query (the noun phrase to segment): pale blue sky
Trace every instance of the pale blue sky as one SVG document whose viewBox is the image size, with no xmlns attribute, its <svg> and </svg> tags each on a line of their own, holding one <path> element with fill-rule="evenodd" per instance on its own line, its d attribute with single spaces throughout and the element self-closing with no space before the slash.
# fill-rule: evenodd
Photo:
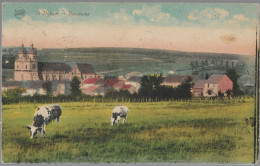
<svg viewBox="0 0 260 166">
<path fill-rule="evenodd" d="M 193 26 L 202 25 L 202 26 L 214 21 L 217 21 L 222 24 L 225 20 L 229 20 L 233 19 L 233 16 L 239 15 L 243 17 L 249 21 L 241 23 L 242 27 L 248 25 L 252 19 L 258 19 L 259 16 L 258 11 L 258 5 L 254 4 L 241 4 L 237 3 L 232 4 L 214 3 L 216 4 L 206 3 L 200 3 L 196 4 L 188 3 L 122 3 L 7 3 L 3 5 L 3 22 L 4 24 L 13 19 L 15 19 L 14 14 L 15 9 L 20 7 L 24 8 L 26 15 L 30 16 L 33 21 L 56 22 L 66 22 L 69 20 L 65 17 L 61 17 L 54 19 L 55 16 L 47 16 L 37 15 L 40 9 L 46 9 L 50 12 L 59 12 L 60 8 L 64 8 L 75 13 L 90 13 L 90 16 L 86 17 L 78 16 L 73 16 L 70 21 L 77 22 L 83 22 L 94 23 L 102 21 L 106 18 L 111 18 L 115 13 L 119 13 L 121 16 L 124 15 L 131 17 L 131 24 L 145 24 L 150 25 L 159 24 L 163 26 L 175 25 L 180 26 L 184 26 L 188 23 L 195 25 Z M 163 13 L 166 20 L 159 22 L 157 22 L 151 18 L 155 14 L 159 13 Z M 119 19 L 112 19 L 110 23 L 123 24 L 126 23 Z M 221 12 L 225 12 L 226 10 L 227 14 L 220 19 Z M 145 10 L 142 14 L 132 13 L 135 11 L 142 11 Z M 203 11 L 208 15 L 201 16 Z M 193 19 L 192 18 L 191 14 L 195 15 Z M 220 8 L 219 12 L 215 11 Z M 199 20 L 195 18 L 200 17 Z"/>
</svg>

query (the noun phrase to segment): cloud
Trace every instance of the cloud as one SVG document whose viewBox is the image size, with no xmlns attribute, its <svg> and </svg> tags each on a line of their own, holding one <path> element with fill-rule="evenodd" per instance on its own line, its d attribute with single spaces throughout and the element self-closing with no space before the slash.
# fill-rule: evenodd
<svg viewBox="0 0 260 166">
<path fill-rule="evenodd" d="M 229 16 L 229 12 L 223 9 L 217 8 L 215 8 L 215 11 L 219 14 L 219 18 L 222 19 L 227 18 L 225 17 Z"/>
<path fill-rule="evenodd" d="M 38 14 L 44 16 L 48 15 L 49 11 L 46 9 L 39 9 L 38 12 Z"/>
<path fill-rule="evenodd" d="M 108 16 L 102 20 L 105 22 L 111 24 L 125 24 L 130 25 L 128 24 L 135 25 L 152 25 L 156 24 L 165 25 L 173 25 L 174 22 L 175 24 L 177 20 L 174 16 L 173 18 L 170 13 L 162 12 L 161 11 L 161 5 L 147 6 L 149 5 L 143 5 L 141 10 L 137 9 L 136 9 L 130 12 L 129 12 L 125 9 L 121 9 L 119 10 L 121 11 L 112 13 L 108 12 L 107 15 Z"/>
<path fill-rule="evenodd" d="M 250 28 L 255 27 L 258 23 L 259 22 L 255 19 L 250 19 L 245 16 L 246 15 L 241 14 L 229 15 L 231 14 L 227 11 L 223 9 L 217 8 L 208 8 L 200 11 L 196 10 L 195 10 L 189 13 L 190 14 L 186 17 L 190 21 L 188 22 L 183 22 L 183 25 L 190 26 L 204 26 L 214 28 Z"/>
<path fill-rule="evenodd" d="M 161 9 L 161 5 L 147 6 L 149 5 L 143 5 L 141 10 L 134 10 L 132 11 L 132 15 L 140 19 L 139 23 L 144 23 L 144 19 L 145 21 L 146 19 L 147 23 L 158 24 L 166 25 L 168 24 L 172 24 L 172 23 L 177 21 L 178 20 L 174 17 L 172 17 L 170 13 L 162 12 Z"/>
<path fill-rule="evenodd" d="M 251 20 L 243 15 L 244 14 L 239 14 L 235 15 L 232 15 L 234 16 L 230 19 L 225 21 L 224 24 L 225 26 L 229 26 L 233 27 L 237 26 L 238 27 L 244 26 L 251 27 L 255 27 L 257 25 L 257 21 L 253 19 Z"/>
<path fill-rule="evenodd" d="M 21 19 L 26 22 L 31 22 L 32 20 L 32 18 L 30 16 L 26 15 Z"/>
<path fill-rule="evenodd" d="M 200 11 L 196 10 L 193 11 L 187 16 L 188 20 L 195 21 L 199 20 L 200 21 L 202 22 L 211 20 L 218 19 L 222 20 L 226 18 L 229 14 L 229 12 L 223 9 L 217 8 L 207 8 L 203 10 L 199 12 Z"/>
<path fill-rule="evenodd" d="M 235 20 L 242 21 L 248 21 L 249 19 L 242 14 L 237 14 L 239 15 L 233 15 L 233 19 Z"/>
<path fill-rule="evenodd" d="M 120 9 L 120 11 L 118 12 L 112 13 L 108 12 L 107 15 L 108 16 L 101 21 L 102 22 L 104 22 L 110 24 L 127 24 L 127 25 L 131 24 L 135 24 L 135 23 L 134 19 L 132 15 L 127 13 L 125 9 Z"/>
<path fill-rule="evenodd" d="M 196 10 L 192 12 L 188 15 L 187 19 L 188 18 L 190 20 L 195 21 L 199 19 L 198 14 L 199 16 L 199 12 Z"/>
</svg>

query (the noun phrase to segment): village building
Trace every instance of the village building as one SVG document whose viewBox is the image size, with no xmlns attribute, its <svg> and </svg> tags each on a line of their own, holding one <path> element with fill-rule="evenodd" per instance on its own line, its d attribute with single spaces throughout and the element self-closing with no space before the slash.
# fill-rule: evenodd
<svg viewBox="0 0 260 166">
<path fill-rule="evenodd" d="M 193 96 L 199 97 L 203 97 L 203 93 L 205 86 L 205 85 L 207 82 L 207 80 L 197 80 L 193 88 L 192 87 L 192 92 Z"/>
<path fill-rule="evenodd" d="M 137 77 L 142 77 L 143 75 L 143 73 L 136 71 L 128 73 L 127 73 L 125 77 L 127 78 L 125 79 L 129 79 L 129 78 L 134 76 Z"/>
<path fill-rule="evenodd" d="M 131 90 L 129 91 L 133 93 L 134 92 L 138 93 L 139 88 L 140 90 L 141 84 L 141 77 L 139 76 L 132 76 L 126 80 L 125 83 L 127 85 L 131 85 L 131 88 L 129 87 Z"/>
<path fill-rule="evenodd" d="M 183 82 L 186 78 L 187 80 L 188 76 L 176 75 L 168 75 L 163 81 L 162 85 L 170 86 L 174 88 L 180 85 L 182 81 Z M 189 76 L 193 79 L 196 77 L 193 75 Z"/>
<path fill-rule="evenodd" d="M 123 80 L 118 80 L 113 86 L 114 89 L 118 91 L 122 89 L 125 84 L 125 81 Z"/>
<path fill-rule="evenodd" d="M 128 90 L 131 94 L 136 93 L 138 93 L 137 89 L 135 88 L 137 87 L 135 87 L 130 84 L 125 84 L 122 88 L 122 90 Z"/>
<path fill-rule="evenodd" d="M 41 80 L 45 81 L 64 80 L 72 80 L 73 76 L 77 76 L 82 80 L 83 80 L 87 78 L 92 78 L 96 77 L 96 74 L 92 66 L 93 65 L 82 63 L 76 63 L 72 69 L 69 64 L 64 63 L 50 62 L 38 62 L 37 57 L 36 59 L 37 52 L 35 48 L 34 49 L 33 44 L 32 44 L 28 52 L 24 45 L 22 45 L 22 46 L 18 53 L 18 57 L 15 61 L 14 76 L 14 81 L 32 81 Z"/>
<path fill-rule="evenodd" d="M 202 97 L 209 97 L 218 96 L 219 93 L 221 93 L 225 95 L 228 90 L 232 90 L 233 88 L 233 83 L 227 75 L 223 74 L 213 74 L 207 79 L 209 80 L 197 80 L 193 88 L 192 87 L 192 92 L 193 96 Z"/>
</svg>

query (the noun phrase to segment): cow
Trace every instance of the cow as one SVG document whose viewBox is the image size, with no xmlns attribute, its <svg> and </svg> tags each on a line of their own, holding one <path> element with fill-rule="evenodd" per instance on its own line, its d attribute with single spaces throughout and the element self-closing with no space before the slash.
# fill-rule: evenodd
<svg viewBox="0 0 260 166">
<path fill-rule="evenodd" d="M 38 132 L 42 134 L 41 135 L 43 138 L 45 135 L 45 129 L 47 124 L 56 119 L 57 119 L 57 122 L 59 122 L 59 119 L 61 115 L 62 111 L 61 107 L 59 105 L 55 104 L 53 105 L 47 105 L 39 107 L 37 109 L 34 115 L 33 121 L 32 125 L 27 125 L 27 127 L 30 131 L 30 139 L 34 138 L 37 134 Z"/>
<path fill-rule="evenodd" d="M 119 123 L 121 117 L 122 118 L 123 118 L 122 124 L 125 124 L 127 119 L 127 114 L 129 111 L 128 107 L 124 106 L 116 106 L 112 111 L 112 117 L 110 118 L 111 124 L 112 126 Z"/>
</svg>

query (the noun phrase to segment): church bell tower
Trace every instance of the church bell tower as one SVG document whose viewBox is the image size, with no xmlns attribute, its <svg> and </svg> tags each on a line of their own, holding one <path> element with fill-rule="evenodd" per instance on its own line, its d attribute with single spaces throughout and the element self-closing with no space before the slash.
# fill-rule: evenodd
<svg viewBox="0 0 260 166">
<path fill-rule="evenodd" d="M 21 49 L 19 50 L 17 59 L 15 60 L 14 73 L 14 80 L 17 81 L 30 81 L 39 80 L 38 71 L 38 62 L 36 57 L 37 53 L 36 49 L 32 46 L 34 45 L 32 43 L 28 51 L 26 49 L 22 43 Z"/>
</svg>

